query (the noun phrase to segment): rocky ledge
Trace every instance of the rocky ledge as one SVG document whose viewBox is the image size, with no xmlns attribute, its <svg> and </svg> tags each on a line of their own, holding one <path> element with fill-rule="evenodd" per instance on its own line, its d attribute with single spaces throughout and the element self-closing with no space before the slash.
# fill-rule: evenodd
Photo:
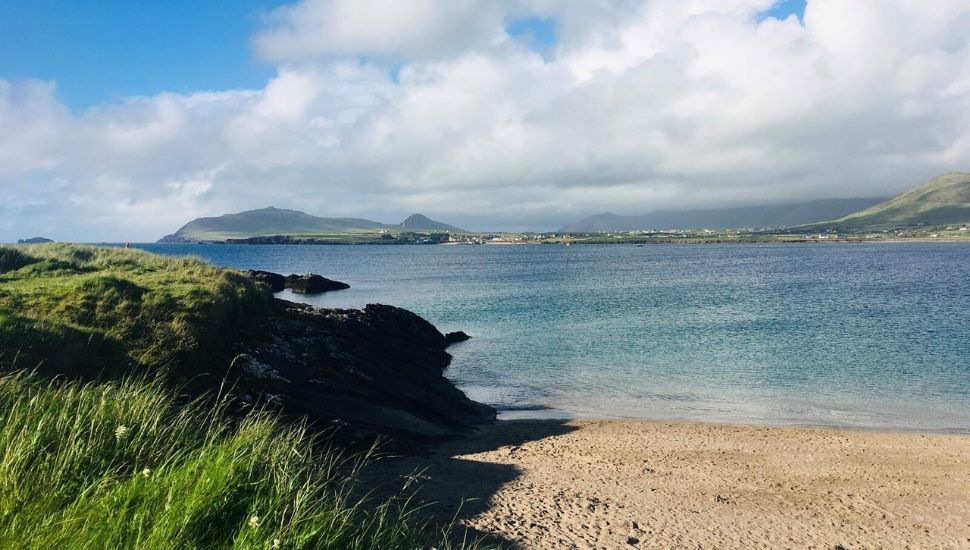
<svg viewBox="0 0 970 550">
<path fill-rule="evenodd" d="M 446 337 L 430 323 L 412 312 L 392 306 L 372 304 L 361 310 L 324 309 L 277 299 L 274 312 L 259 330 L 257 335 L 238 347 L 229 373 L 235 381 L 240 401 L 246 406 L 270 405 L 289 413 L 305 416 L 318 425 L 322 422 L 344 426 L 359 439 L 385 434 L 408 440 L 433 440 L 466 434 L 476 426 L 495 420 L 494 408 L 470 400 L 442 375 L 451 361 Z"/>
<path fill-rule="evenodd" d="M 349 284 L 329 279 L 319 275 L 311 273 L 300 275 L 293 274 L 286 276 L 276 273 L 260 270 L 249 270 L 245 272 L 247 276 L 257 281 L 267 284 L 274 293 L 282 291 L 287 288 L 291 289 L 294 293 L 305 294 L 313 294 L 350 288 Z"/>
</svg>

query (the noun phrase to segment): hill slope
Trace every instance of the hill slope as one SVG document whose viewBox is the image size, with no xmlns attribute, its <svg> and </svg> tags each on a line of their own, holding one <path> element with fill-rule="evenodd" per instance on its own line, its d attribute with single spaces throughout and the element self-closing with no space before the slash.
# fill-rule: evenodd
<svg viewBox="0 0 970 550">
<path fill-rule="evenodd" d="M 937 177 L 926 183 L 886 201 L 830 221 L 814 224 L 808 227 L 817 228 L 827 228 L 854 231 L 877 230 L 925 226 L 935 226 L 951 224 L 962 224 L 970 222 L 970 172 L 951 172 Z"/>
<path fill-rule="evenodd" d="M 417 231 L 431 231 L 454 232 L 465 232 L 464 230 L 457 227 L 430 219 L 423 215 L 415 213 L 411 215 L 400 224 L 400 227 L 406 230 Z"/>
<path fill-rule="evenodd" d="M 314 216 L 298 211 L 269 207 L 216 217 L 198 218 L 186 224 L 175 233 L 162 239 L 170 241 L 183 241 L 224 240 L 230 238 L 244 238 L 257 236 L 368 231 L 390 228 L 390 226 L 369 220 L 352 218 L 325 218 Z"/>
<path fill-rule="evenodd" d="M 328 218 L 315 216 L 299 211 L 269 207 L 215 217 L 198 218 L 186 224 L 173 234 L 162 238 L 160 242 L 222 241 L 228 239 L 242 239 L 256 237 L 284 235 L 305 235 L 374 232 L 381 230 L 392 231 L 408 230 L 413 231 L 462 231 L 457 228 L 428 218 L 419 214 L 414 214 L 401 224 L 387 224 L 359 218 Z"/>
<path fill-rule="evenodd" d="M 882 198 L 857 198 L 853 199 L 826 199 L 800 203 L 687 211 L 660 210 L 643 215 L 620 215 L 605 213 L 591 216 L 565 226 L 561 231 L 574 233 L 608 231 L 623 231 L 653 229 L 747 228 L 770 228 L 791 226 L 811 223 L 815 221 L 835 218 L 881 202 Z"/>
</svg>

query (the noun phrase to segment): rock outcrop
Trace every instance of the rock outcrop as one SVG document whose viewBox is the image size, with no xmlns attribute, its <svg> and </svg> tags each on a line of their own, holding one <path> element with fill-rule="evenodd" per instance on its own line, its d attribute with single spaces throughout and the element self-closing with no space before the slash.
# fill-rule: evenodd
<svg viewBox="0 0 970 550">
<path fill-rule="evenodd" d="M 454 332 L 450 332 L 445 335 L 446 346 L 450 346 L 452 344 L 467 341 L 472 337 L 463 331 L 456 331 Z"/>
<path fill-rule="evenodd" d="M 267 271 L 259 270 L 247 270 L 245 275 L 254 280 L 267 284 L 274 293 L 283 291 L 286 285 L 286 279 L 283 275 Z"/>
<path fill-rule="evenodd" d="M 495 409 L 470 400 L 442 374 L 451 361 L 445 336 L 431 324 L 412 312 L 391 306 L 372 304 L 361 310 L 321 309 L 277 299 L 277 311 L 260 330 L 261 337 L 240 346 L 230 369 L 242 395 L 249 399 L 274 405 L 289 413 L 308 416 L 312 422 L 336 423 L 351 426 L 356 433 L 387 434 L 409 440 L 428 440 L 452 437 L 466 433 L 475 426 L 495 420 Z"/>
<path fill-rule="evenodd" d="M 248 270 L 244 273 L 251 279 L 267 284 L 275 294 L 287 288 L 298 294 L 314 294 L 350 288 L 349 284 L 329 279 L 317 274 L 309 273 L 302 275 L 292 274 L 288 276 L 261 270 Z"/>
<path fill-rule="evenodd" d="M 291 289 L 294 293 L 305 294 L 312 294 L 344 289 L 350 288 L 349 284 L 329 279 L 316 274 L 309 273 L 302 275 L 290 275 L 285 278 L 285 287 Z"/>
</svg>

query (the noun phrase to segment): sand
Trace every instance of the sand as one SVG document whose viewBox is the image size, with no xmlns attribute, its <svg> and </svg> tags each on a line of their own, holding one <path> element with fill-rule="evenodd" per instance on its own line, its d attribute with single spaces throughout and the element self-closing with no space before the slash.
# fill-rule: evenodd
<svg viewBox="0 0 970 550">
<path fill-rule="evenodd" d="M 970 436 L 704 424 L 612 421 L 512 421 L 488 427 L 473 439 L 446 444 L 427 454 L 385 461 L 382 468 L 393 477 L 427 467 L 414 485 L 421 497 L 439 502 L 432 509 L 442 520 L 454 517 L 474 533 L 511 546 L 526 548 L 823 548 L 970 548 Z"/>
</svg>

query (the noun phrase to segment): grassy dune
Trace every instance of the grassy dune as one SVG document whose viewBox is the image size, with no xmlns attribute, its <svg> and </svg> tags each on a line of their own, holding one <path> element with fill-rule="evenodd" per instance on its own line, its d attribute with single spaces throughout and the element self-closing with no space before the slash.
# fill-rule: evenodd
<svg viewBox="0 0 970 550">
<path fill-rule="evenodd" d="M 11 368 L 39 368 L 46 372 L 91 376 L 98 373 L 113 375 L 143 367 L 147 370 L 170 369 L 191 376 L 191 371 L 224 351 L 227 340 L 268 312 L 271 294 L 237 272 L 223 270 L 194 259 L 172 259 L 132 250 L 49 244 L 36 246 L 0 248 L 0 362 Z"/>
<path fill-rule="evenodd" d="M 241 275 L 194 260 L 165 258 L 138 251 L 62 245 L 0 248 L 0 548 L 263 548 L 448 548 L 448 534 L 425 522 L 406 499 L 360 501 L 351 496 L 364 457 L 345 457 L 321 439 L 271 413 L 227 414 L 227 404 L 210 396 L 186 403 L 185 383 L 226 355 L 228 342 L 269 312 L 271 293 Z"/>
</svg>

